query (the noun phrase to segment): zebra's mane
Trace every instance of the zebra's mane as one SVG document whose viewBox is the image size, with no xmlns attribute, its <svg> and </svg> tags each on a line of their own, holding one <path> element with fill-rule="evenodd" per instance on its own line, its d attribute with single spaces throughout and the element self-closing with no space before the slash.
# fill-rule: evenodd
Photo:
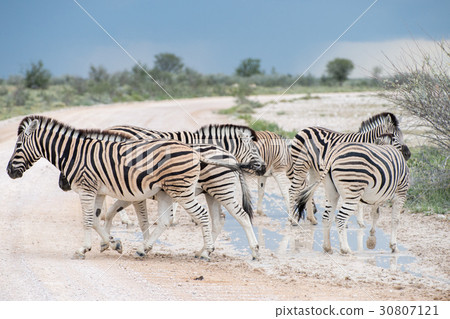
<svg viewBox="0 0 450 319">
<path fill-rule="evenodd" d="M 388 133 L 386 133 L 381 135 L 375 140 L 375 144 L 382 145 L 391 145 L 394 143 L 395 139 L 395 138 L 394 134 Z"/>
<path fill-rule="evenodd" d="M 31 122 L 35 120 L 39 120 L 39 127 L 41 128 L 45 127 L 47 130 L 51 130 L 60 129 L 61 131 L 64 129 L 65 134 L 69 134 L 73 132 L 78 132 L 78 138 L 85 139 L 96 139 L 110 141 L 125 141 L 129 140 L 129 136 L 125 134 L 117 132 L 111 132 L 107 130 L 91 129 L 76 129 L 55 119 L 38 115 L 32 115 L 24 118 L 19 125 L 18 130 L 18 135 L 20 135 Z"/>
<path fill-rule="evenodd" d="M 194 133 L 206 135 L 212 135 L 213 130 L 215 132 L 219 131 L 226 135 L 230 135 L 231 134 L 236 135 L 236 131 L 239 130 L 246 132 L 245 131 L 249 132 L 251 137 L 254 142 L 258 141 L 258 137 L 257 136 L 256 131 L 247 126 L 230 124 L 209 124 L 211 125 L 206 125 L 201 127 L 201 128 L 194 132 Z"/>
<path fill-rule="evenodd" d="M 384 112 L 373 116 L 367 120 L 363 121 L 360 126 L 359 131 L 361 133 L 365 133 L 384 123 L 387 121 L 393 125 L 394 129 L 394 131 L 398 131 L 399 129 L 399 122 L 395 115 L 392 113 L 388 112 Z"/>
</svg>

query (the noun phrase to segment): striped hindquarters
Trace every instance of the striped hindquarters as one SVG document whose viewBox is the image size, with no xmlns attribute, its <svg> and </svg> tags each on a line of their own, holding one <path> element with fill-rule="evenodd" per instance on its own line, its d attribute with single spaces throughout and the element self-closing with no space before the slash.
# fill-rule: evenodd
<svg viewBox="0 0 450 319">
<path fill-rule="evenodd" d="M 393 147 L 389 145 L 379 145 L 356 143 L 345 143 L 340 145 L 330 154 L 329 163 L 331 176 L 334 183 L 339 183 L 342 192 L 349 197 L 361 195 L 364 202 L 372 204 L 384 201 L 391 198 L 395 194 L 405 196 L 409 186 L 409 173 L 406 161 L 401 153 Z"/>
</svg>

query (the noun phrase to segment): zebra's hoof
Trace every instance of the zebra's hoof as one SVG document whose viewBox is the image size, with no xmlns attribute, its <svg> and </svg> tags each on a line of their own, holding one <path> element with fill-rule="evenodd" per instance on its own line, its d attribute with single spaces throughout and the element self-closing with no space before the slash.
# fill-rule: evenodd
<svg viewBox="0 0 450 319">
<path fill-rule="evenodd" d="M 349 255 L 353 252 L 349 249 L 345 249 L 341 248 L 340 250 L 340 254 L 343 255 Z"/>
<path fill-rule="evenodd" d="M 76 260 L 84 260 L 85 258 L 85 254 L 80 253 L 82 252 L 76 251 L 73 255 L 71 259 Z"/>
<path fill-rule="evenodd" d="M 376 237 L 374 236 L 369 236 L 366 242 L 367 248 L 370 249 L 374 249 L 376 246 Z"/>
<path fill-rule="evenodd" d="M 329 247 L 323 246 L 323 249 L 325 253 L 329 254 L 333 254 L 333 249 L 332 251 L 331 247 Z"/>
<path fill-rule="evenodd" d="M 299 222 L 297 222 L 297 221 L 293 219 L 289 219 L 290 225 L 295 227 L 298 226 L 299 226 Z"/>
<path fill-rule="evenodd" d="M 136 251 L 135 256 L 139 258 L 143 258 L 147 256 L 146 255 L 145 253 L 140 251 Z"/>
<path fill-rule="evenodd" d="M 201 258 L 199 259 L 204 260 L 209 262 L 211 259 L 209 255 L 206 255 L 204 254 L 199 257 Z"/>
<path fill-rule="evenodd" d="M 115 250 L 120 254 L 122 254 L 123 250 L 121 249 L 123 249 L 122 244 L 120 240 L 116 240 L 115 243 L 114 250 Z"/>
<path fill-rule="evenodd" d="M 210 261 L 210 254 L 212 253 L 207 250 L 203 249 L 201 250 L 196 252 L 194 256 L 196 258 L 202 259 L 203 260 Z"/>
<path fill-rule="evenodd" d="M 399 251 L 397 247 L 397 244 L 392 244 L 391 242 L 390 246 L 392 253 L 398 253 Z"/>
<path fill-rule="evenodd" d="M 308 219 L 312 225 L 317 225 L 318 223 L 318 221 L 314 218 L 308 218 Z"/>
<path fill-rule="evenodd" d="M 100 252 L 103 252 L 109 248 L 109 244 L 107 243 L 101 243 L 100 248 Z"/>
</svg>

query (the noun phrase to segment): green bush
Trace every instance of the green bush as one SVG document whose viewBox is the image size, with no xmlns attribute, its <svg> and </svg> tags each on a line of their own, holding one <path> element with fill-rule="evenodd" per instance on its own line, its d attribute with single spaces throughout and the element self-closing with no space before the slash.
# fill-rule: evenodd
<svg viewBox="0 0 450 319">
<path fill-rule="evenodd" d="M 408 162 L 408 166 L 410 170 L 410 187 L 408 194 L 407 206 L 414 212 L 443 213 L 450 213 L 450 175 L 449 154 L 444 150 L 435 147 L 425 146 L 412 149 L 412 157 Z"/>
<path fill-rule="evenodd" d="M 26 70 L 25 75 L 25 85 L 27 88 L 38 89 L 46 89 L 48 86 L 51 78 L 51 74 L 48 70 L 44 69 L 43 63 L 40 59 L 37 64 L 32 63 L 30 69 Z"/>
</svg>

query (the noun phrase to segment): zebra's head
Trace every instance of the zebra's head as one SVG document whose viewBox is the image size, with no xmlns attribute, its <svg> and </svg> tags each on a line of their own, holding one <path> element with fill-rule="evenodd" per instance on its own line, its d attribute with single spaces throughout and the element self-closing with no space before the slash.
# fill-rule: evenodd
<svg viewBox="0 0 450 319">
<path fill-rule="evenodd" d="M 254 143 L 257 139 L 256 134 L 253 130 L 249 129 L 237 129 L 237 135 L 240 140 L 242 145 L 242 149 L 244 150 L 242 158 L 240 160 L 241 163 L 245 163 L 243 167 L 249 169 L 253 171 L 260 176 L 265 174 L 266 170 L 266 165 L 257 148 L 256 144 Z"/>
<path fill-rule="evenodd" d="M 396 139 L 400 144 L 404 144 L 403 139 L 403 135 L 401 130 L 399 126 L 399 121 L 396 116 L 392 113 L 388 112 L 384 112 L 371 117 L 367 120 L 362 122 L 359 131 L 360 133 L 364 133 L 371 132 L 371 135 L 376 138 L 385 134 L 393 134 L 396 138 Z"/>
<path fill-rule="evenodd" d="M 383 134 L 375 140 L 375 144 L 380 145 L 391 145 L 401 152 L 406 161 L 411 157 L 411 153 L 407 145 L 402 142 L 404 141 L 400 141 L 398 137 L 396 135 L 392 134 Z"/>
<path fill-rule="evenodd" d="M 7 166 L 7 172 L 10 177 L 14 179 L 22 177 L 23 173 L 31 167 L 35 162 L 41 158 L 41 155 L 37 149 L 34 142 L 35 140 L 36 132 L 40 124 L 40 120 L 38 118 L 28 117 L 23 120 L 19 126 L 18 135 L 14 151 Z"/>
<path fill-rule="evenodd" d="M 264 175 L 266 170 L 266 165 L 257 148 L 255 143 L 258 139 L 256 132 L 249 127 L 240 125 L 228 124 L 210 124 L 202 127 L 193 133 L 198 135 L 205 140 L 210 140 L 206 143 L 219 145 L 229 152 L 233 154 L 242 166 L 240 167 L 250 170 L 258 175 Z"/>
</svg>

